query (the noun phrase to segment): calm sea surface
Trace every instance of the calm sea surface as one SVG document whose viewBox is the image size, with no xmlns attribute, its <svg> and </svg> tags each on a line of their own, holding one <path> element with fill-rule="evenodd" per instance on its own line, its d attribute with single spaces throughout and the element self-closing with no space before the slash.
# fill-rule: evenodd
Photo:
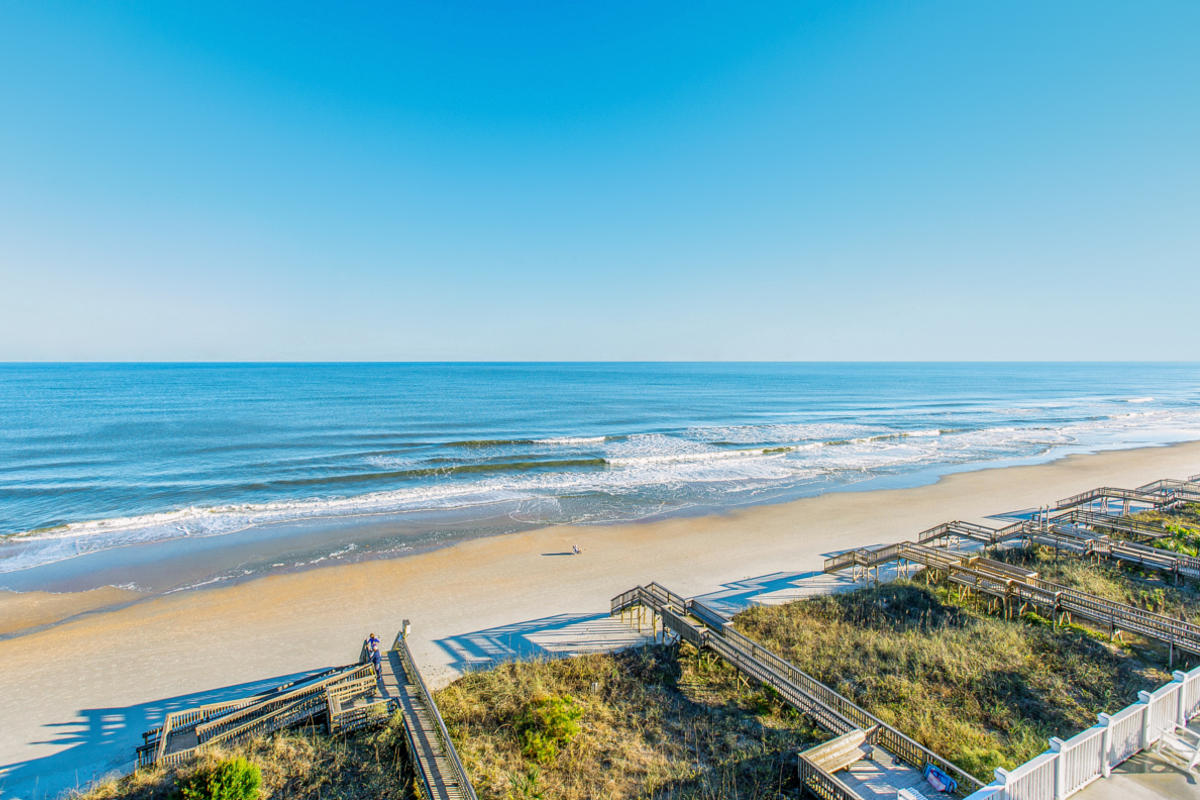
<svg viewBox="0 0 1200 800">
<path fill-rule="evenodd" d="M 1052 458 L 1065 453 L 1200 439 L 1200 364 L 813 364 L 0 365 L 0 573 L 13 573 L 113 549 L 107 565 L 135 544 L 205 538 L 211 551 L 231 534 L 291 523 L 391 517 L 407 520 L 408 547 L 426 530 L 445 533 L 466 516 L 524 523 L 613 521 L 771 501 L 859 485 L 916 483 L 964 466 Z M 356 544 L 339 537 L 338 553 Z"/>
</svg>

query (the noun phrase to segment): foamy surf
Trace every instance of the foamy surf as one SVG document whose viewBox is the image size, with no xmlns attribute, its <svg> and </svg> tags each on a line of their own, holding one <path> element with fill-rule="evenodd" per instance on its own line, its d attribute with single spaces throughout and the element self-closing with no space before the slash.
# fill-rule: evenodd
<svg viewBox="0 0 1200 800">
<path fill-rule="evenodd" d="M 70 380 L 14 395 L 0 383 L 0 443 L 13 455 L 0 465 L 0 486 L 6 497 L 0 521 L 0 572 L 13 572 L 125 546 L 242 534 L 266 526 L 412 512 L 434 521 L 467 508 L 531 524 L 626 520 L 698 507 L 717 508 L 816 493 L 879 477 L 902 483 L 909 473 L 926 479 L 940 470 L 1014 459 L 1047 459 L 1063 453 L 1200 439 L 1200 392 L 1173 372 L 1158 380 L 1130 379 L 1130 368 L 1080 366 L 1074 384 L 1063 378 L 1064 367 L 810 366 L 629 365 L 597 369 L 561 367 L 486 368 L 401 366 L 302 367 L 301 374 L 327 375 L 320 402 L 296 393 L 285 380 L 270 385 L 268 395 L 251 402 L 240 370 L 174 368 L 144 371 L 114 365 L 114 389 L 80 394 L 60 430 L 55 414 L 41 414 L 38 397 L 62 397 Z M 990 393 L 952 387 L 956 368 L 992 376 Z M 33 426 L 3 428 L 13 419 L 36 420 Z M 123 390 L 136 379 L 141 395 Z M 310 558 L 333 559 L 333 548 Z M 217 373 L 215 389 L 202 382 Z"/>
</svg>

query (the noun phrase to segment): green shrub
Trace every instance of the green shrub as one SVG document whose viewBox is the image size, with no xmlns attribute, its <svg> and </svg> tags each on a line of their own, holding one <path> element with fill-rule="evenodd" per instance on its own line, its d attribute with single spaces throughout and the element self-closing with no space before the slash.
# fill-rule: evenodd
<svg viewBox="0 0 1200 800">
<path fill-rule="evenodd" d="M 544 696 L 534 699 L 526 709 L 518 725 L 523 741 L 523 749 L 526 756 L 544 764 L 552 761 L 557 756 L 560 746 L 565 745 L 580 732 L 579 718 L 583 715 L 572 695 Z"/>
<path fill-rule="evenodd" d="M 177 785 L 178 795 L 182 800 L 256 800 L 259 796 L 262 777 L 260 769 L 243 757 L 234 757 L 223 761 L 212 767 L 194 773 L 180 780 Z"/>
</svg>

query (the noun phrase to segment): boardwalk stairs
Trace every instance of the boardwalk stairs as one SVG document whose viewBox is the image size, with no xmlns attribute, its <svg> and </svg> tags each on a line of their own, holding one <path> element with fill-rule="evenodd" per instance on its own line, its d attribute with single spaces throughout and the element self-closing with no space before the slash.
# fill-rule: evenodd
<svg viewBox="0 0 1200 800">
<path fill-rule="evenodd" d="M 231 745 L 255 736 L 264 735 L 289 727 L 324 719 L 330 731 L 354 729 L 364 723 L 369 705 L 359 701 L 375 692 L 376 682 L 370 665 L 352 665 L 331 669 L 239 700 L 205 705 L 168 713 L 162 725 L 143 734 L 143 744 L 137 748 L 137 765 L 144 766 L 152 764 L 177 765 L 199 753 L 203 749 L 220 744 Z"/>
<path fill-rule="evenodd" d="M 730 619 L 702 601 L 681 597 L 657 583 L 632 588 L 612 598 L 611 615 L 640 614 L 639 609 L 648 609 L 662 626 L 679 640 L 716 653 L 745 676 L 776 691 L 782 699 L 836 737 L 846 737 L 847 742 L 866 731 L 872 745 L 884 749 L 895 759 L 919 770 L 932 763 L 958 780 L 960 796 L 965 797 L 983 785 L 975 778 L 903 734 L 789 662 L 734 629 Z M 806 772 L 803 758 L 800 763 L 801 775 L 809 789 L 827 800 L 861 800 L 852 790 L 831 795 L 823 791 L 823 775 L 816 771 Z M 835 781 L 830 785 L 846 788 L 841 782 Z"/>
<path fill-rule="evenodd" d="M 383 660 L 381 683 L 389 697 L 395 698 L 403 715 L 405 734 L 417 776 L 424 790 L 424 796 L 430 800 L 478 800 L 433 698 L 422 678 L 408 646 L 406 637 L 409 626 L 406 620 L 391 649 Z"/>
<path fill-rule="evenodd" d="M 384 724 L 397 709 L 402 713 L 405 736 L 417 778 L 429 800 L 477 800 L 434 701 L 411 654 L 406 637 L 409 626 L 406 620 L 391 649 L 382 654 L 378 671 L 368 658 L 369 650 L 364 642 L 358 664 L 330 669 L 239 700 L 206 705 L 169 713 L 162 725 L 143 734 L 143 744 L 137 748 L 137 764 L 175 766 L 216 744 L 231 745 L 290 727 L 323 721 L 329 733 L 344 733 L 368 726 Z"/>
</svg>

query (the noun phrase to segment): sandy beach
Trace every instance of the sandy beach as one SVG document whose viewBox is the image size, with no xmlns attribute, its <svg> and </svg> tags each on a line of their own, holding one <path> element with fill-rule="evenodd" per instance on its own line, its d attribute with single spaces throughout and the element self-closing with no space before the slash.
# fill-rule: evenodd
<svg viewBox="0 0 1200 800">
<path fill-rule="evenodd" d="M 151 599 L 113 611 L 76 615 L 111 597 L 4 597 L 2 630 L 16 630 L 68 620 L 0 643 L 0 797 L 46 797 L 106 770 L 127 766 L 142 732 L 169 710 L 228 696 L 227 689 L 356 659 L 363 635 L 372 630 L 390 640 L 405 619 L 411 620 L 414 650 L 432 684 L 443 685 L 465 666 L 518 654 L 567 652 L 583 630 L 598 638 L 628 636 L 605 619 L 610 597 L 635 584 L 656 580 L 684 594 L 712 592 L 727 584 L 773 574 L 819 571 L 825 554 L 856 546 L 902 540 L 933 524 L 952 519 L 972 519 L 1040 505 L 1097 485 L 1132 486 L 1162 477 L 1185 477 L 1200 471 L 1200 442 L 1071 457 L 1049 464 L 959 473 L 920 488 L 862 492 L 841 492 L 723 515 L 581 529 L 558 527 L 470 541 L 408 558 L 337 566 Z M 579 557 L 567 555 L 576 542 L 585 549 Z"/>
</svg>

